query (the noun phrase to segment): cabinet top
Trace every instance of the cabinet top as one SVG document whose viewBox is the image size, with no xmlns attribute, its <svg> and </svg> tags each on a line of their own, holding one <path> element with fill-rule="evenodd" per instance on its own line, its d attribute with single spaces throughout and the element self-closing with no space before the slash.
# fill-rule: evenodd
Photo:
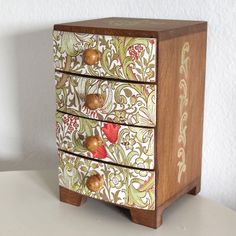
<svg viewBox="0 0 236 236">
<path fill-rule="evenodd" d="M 157 19 L 137 18 L 129 18 L 113 17 L 105 18 L 88 20 L 75 22 L 58 24 L 54 25 L 54 30 L 73 32 L 84 33 L 98 34 L 107 35 L 130 36 L 141 37 L 156 37 L 159 41 L 184 35 L 198 32 L 207 30 L 207 21 L 196 21 L 174 20 Z"/>
</svg>

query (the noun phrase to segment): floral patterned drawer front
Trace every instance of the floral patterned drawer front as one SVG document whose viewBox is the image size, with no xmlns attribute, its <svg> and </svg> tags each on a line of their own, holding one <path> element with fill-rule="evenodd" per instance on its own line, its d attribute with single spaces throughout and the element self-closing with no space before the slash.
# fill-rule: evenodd
<svg viewBox="0 0 236 236">
<path fill-rule="evenodd" d="M 57 129 L 57 144 L 60 149 L 91 158 L 101 159 L 106 162 L 110 162 L 127 166 L 146 169 L 154 169 L 154 128 L 146 128 L 134 127 L 110 123 L 107 123 L 74 116 L 58 112 L 56 113 Z M 85 146 L 85 139 L 90 136 L 94 136 L 95 134 L 102 138 L 103 145 L 94 152 L 93 153 L 87 150 Z"/>
<path fill-rule="evenodd" d="M 54 31 L 53 35 L 54 59 L 56 69 L 59 70 L 82 74 L 96 76 L 114 78 L 125 80 L 144 81 L 151 82 L 155 81 L 156 71 L 155 73 L 156 59 L 156 39 L 150 38 L 137 38 L 113 36 L 96 35 L 90 34 Z M 86 65 L 83 61 L 83 54 L 85 50 L 91 48 L 98 50 L 101 54 L 101 57 L 99 61 L 96 65 Z"/>
<path fill-rule="evenodd" d="M 154 127 L 156 124 L 156 85 L 131 83 L 125 83 L 84 77 L 57 72 L 55 77 L 56 81 L 56 102 L 58 110 L 72 114 L 90 118 L 100 120 L 112 121 L 116 123 L 137 125 L 141 126 Z M 97 94 L 97 93 L 102 95 L 105 98 L 103 107 L 95 110 L 91 110 L 85 106 L 86 95 L 91 94 Z"/>
<path fill-rule="evenodd" d="M 59 184 L 61 186 L 84 195 L 97 199 L 106 201 L 121 205 L 143 209 L 151 210 L 155 209 L 155 171 L 148 171 L 126 168 L 82 158 L 59 151 Z M 98 192 L 91 192 L 86 186 L 86 182 L 88 177 L 95 174 L 104 175 L 104 184 Z"/>
</svg>

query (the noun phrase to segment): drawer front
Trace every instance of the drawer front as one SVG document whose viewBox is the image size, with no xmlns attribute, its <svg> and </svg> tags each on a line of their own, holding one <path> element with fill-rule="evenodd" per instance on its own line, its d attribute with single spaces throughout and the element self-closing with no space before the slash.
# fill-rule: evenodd
<svg viewBox="0 0 236 236">
<path fill-rule="evenodd" d="M 54 56 L 55 68 L 58 70 L 81 74 L 126 80 L 154 82 L 156 75 L 156 39 L 152 38 L 137 38 L 113 36 L 109 36 L 77 33 L 68 32 L 54 31 L 53 35 L 54 45 Z M 86 64 L 85 55 L 85 50 L 88 49 L 98 50 L 100 54 L 99 58 L 94 65 L 90 65 Z M 95 58 L 94 54 L 90 54 L 91 58 Z"/>
<path fill-rule="evenodd" d="M 97 199 L 121 205 L 143 209 L 151 210 L 155 210 L 155 175 L 154 171 L 147 171 L 122 167 L 82 158 L 59 151 L 59 183 L 61 186 L 84 195 Z M 104 185 L 96 192 L 92 192 L 87 188 L 86 184 L 89 177 L 96 174 L 98 174 L 104 178 Z"/>
<path fill-rule="evenodd" d="M 56 113 L 57 129 L 57 142 L 58 148 L 67 151 L 87 157 L 101 159 L 104 161 L 138 168 L 149 169 L 154 169 L 154 128 L 146 128 L 134 127 L 110 123 L 102 122 L 74 116 L 58 112 Z M 97 135 L 102 139 L 102 145 L 95 150 L 97 151 L 90 152 L 86 147 L 86 138 L 88 138 Z"/>
<path fill-rule="evenodd" d="M 56 75 L 56 99 L 57 109 L 64 112 L 94 119 L 99 120 L 111 121 L 116 123 L 136 125 L 141 126 L 154 127 L 156 124 L 156 85 L 131 83 L 127 83 L 90 78 L 89 78 L 57 72 Z M 89 94 L 98 94 L 102 95 L 104 99 L 104 103 L 102 107 L 94 110 L 91 110 L 85 106 Z"/>
</svg>

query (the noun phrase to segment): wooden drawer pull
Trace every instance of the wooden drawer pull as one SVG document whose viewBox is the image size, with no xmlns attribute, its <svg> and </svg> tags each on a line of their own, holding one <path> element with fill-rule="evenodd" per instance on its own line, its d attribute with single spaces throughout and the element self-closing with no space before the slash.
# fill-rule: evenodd
<svg viewBox="0 0 236 236">
<path fill-rule="evenodd" d="M 85 101 L 85 106 L 91 110 L 95 110 L 99 108 L 102 108 L 104 104 L 104 97 L 102 95 L 98 94 L 88 94 L 87 96 L 86 94 Z"/>
<path fill-rule="evenodd" d="M 104 182 L 104 177 L 98 174 L 94 175 L 93 175 L 88 178 L 86 182 L 86 185 L 89 190 L 93 192 L 95 192 L 99 191 L 99 189 L 103 186 Z"/>
<path fill-rule="evenodd" d="M 96 49 L 88 48 L 90 49 L 86 49 L 83 53 L 83 62 L 88 65 L 94 65 L 98 63 L 101 57 L 101 53 Z"/>
<path fill-rule="evenodd" d="M 86 148 L 91 152 L 96 152 L 97 148 L 101 146 L 102 146 L 103 142 L 101 138 L 98 136 L 90 136 L 86 138 L 85 143 Z"/>
</svg>

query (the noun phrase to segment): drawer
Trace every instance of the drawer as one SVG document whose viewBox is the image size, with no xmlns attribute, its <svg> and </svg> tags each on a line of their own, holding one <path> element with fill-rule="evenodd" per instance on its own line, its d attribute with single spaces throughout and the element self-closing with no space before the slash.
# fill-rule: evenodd
<svg viewBox="0 0 236 236">
<path fill-rule="evenodd" d="M 126 80 L 152 82 L 155 82 L 156 72 L 156 39 L 152 38 L 140 38 L 100 35 L 77 33 L 70 32 L 54 31 L 53 35 L 54 59 L 56 71 L 57 70 L 65 71 L 80 74 L 95 76 Z"/>
<path fill-rule="evenodd" d="M 139 208 L 149 210 L 155 210 L 155 171 L 147 171 L 136 169 L 127 168 L 86 159 L 59 151 L 59 184 L 61 186 L 84 195 L 97 199 L 125 206 Z M 98 175 L 105 181 L 101 184 L 101 188 L 95 192 L 91 191 L 87 188 L 89 179 L 89 177 Z"/>
<path fill-rule="evenodd" d="M 55 77 L 56 83 L 56 101 L 57 109 L 61 111 L 75 115 L 86 117 L 98 120 L 112 121 L 116 123 L 152 127 L 156 126 L 156 85 L 135 83 L 129 83 L 107 80 L 83 77 L 74 75 L 70 75 L 58 72 Z M 102 96 L 103 101 L 101 106 L 93 107 L 91 109 L 91 104 L 99 105 L 96 95 Z M 91 99 L 92 93 L 95 97 Z M 87 106 L 89 102 L 90 106 Z"/>
<path fill-rule="evenodd" d="M 128 126 L 98 121 L 70 115 L 57 112 L 56 115 L 57 127 L 56 131 L 57 135 L 57 142 L 58 148 L 67 151 L 83 156 L 91 158 L 101 159 L 106 162 L 109 162 L 127 166 L 146 169 L 154 169 L 154 128 L 144 128 Z M 96 137 L 99 137 L 101 141 L 101 145 L 97 146 L 99 139 Z"/>
</svg>

